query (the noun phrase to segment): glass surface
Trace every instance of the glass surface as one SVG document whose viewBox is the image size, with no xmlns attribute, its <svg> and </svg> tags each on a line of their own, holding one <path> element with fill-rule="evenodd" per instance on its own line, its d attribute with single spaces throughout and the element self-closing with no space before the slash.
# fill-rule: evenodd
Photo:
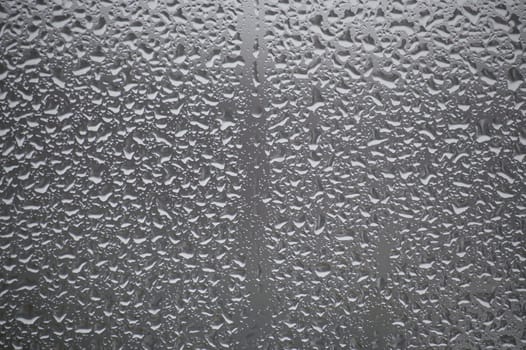
<svg viewBox="0 0 526 350">
<path fill-rule="evenodd" d="M 399 1 L 243 0 L 233 1 L 155 0 L 149 1 L 3 0 L 0 9 L 0 349 L 526 349 L 526 108 L 525 5 L 523 1 Z"/>
</svg>

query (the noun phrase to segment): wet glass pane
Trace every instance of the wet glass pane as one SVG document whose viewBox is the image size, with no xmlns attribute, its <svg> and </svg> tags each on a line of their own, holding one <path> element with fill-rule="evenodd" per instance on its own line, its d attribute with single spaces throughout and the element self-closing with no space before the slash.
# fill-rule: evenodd
<svg viewBox="0 0 526 350">
<path fill-rule="evenodd" d="M 526 164 L 525 6 L 523 1 L 489 1 L 153 0 L 149 1 L 3 0 L 0 9 L 0 349 L 522 349 L 526 347 Z"/>
</svg>

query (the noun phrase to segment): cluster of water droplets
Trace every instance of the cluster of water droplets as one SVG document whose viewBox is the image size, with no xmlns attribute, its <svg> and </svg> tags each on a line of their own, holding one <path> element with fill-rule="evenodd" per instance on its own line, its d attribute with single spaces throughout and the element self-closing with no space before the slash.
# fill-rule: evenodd
<svg viewBox="0 0 526 350">
<path fill-rule="evenodd" d="M 526 84 L 525 29 L 526 13 L 520 1 L 346 1 L 282 0 L 194 1 L 178 0 L 126 1 L 0 1 L 0 347 L 19 349 L 422 349 L 432 348 L 517 349 L 526 346 L 526 218 Z"/>
</svg>

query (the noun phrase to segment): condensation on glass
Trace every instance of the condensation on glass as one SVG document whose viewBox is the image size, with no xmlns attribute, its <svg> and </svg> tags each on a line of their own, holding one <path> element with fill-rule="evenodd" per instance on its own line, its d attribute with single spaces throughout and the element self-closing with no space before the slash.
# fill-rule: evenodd
<svg viewBox="0 0 526 350">
<path fill-rule="evenodd" d="M 225 1 L 155 0 L 149 1 L 5 0 L 0 5 L 0 347 L 7 349 L 522 349 L 526 347 L 526 206 L 525 5 L 523 1 L 378 1 L 252 0 Z"/>
</svg>

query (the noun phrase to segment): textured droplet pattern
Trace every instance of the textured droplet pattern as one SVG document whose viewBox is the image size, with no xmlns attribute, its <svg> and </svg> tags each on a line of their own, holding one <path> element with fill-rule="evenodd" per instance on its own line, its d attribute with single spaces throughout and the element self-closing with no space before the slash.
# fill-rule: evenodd
<svg viewBox="0 0 526 350">
<path fill-rule="evenodd" d="M 0 2 L 0 345 L 4 349 L 523 349 L 526 345 L 526 104 L 525 9 L 522 1 L 469 1 L 163 0 L 141 1 L 16 0 Z"/>
</svg>

